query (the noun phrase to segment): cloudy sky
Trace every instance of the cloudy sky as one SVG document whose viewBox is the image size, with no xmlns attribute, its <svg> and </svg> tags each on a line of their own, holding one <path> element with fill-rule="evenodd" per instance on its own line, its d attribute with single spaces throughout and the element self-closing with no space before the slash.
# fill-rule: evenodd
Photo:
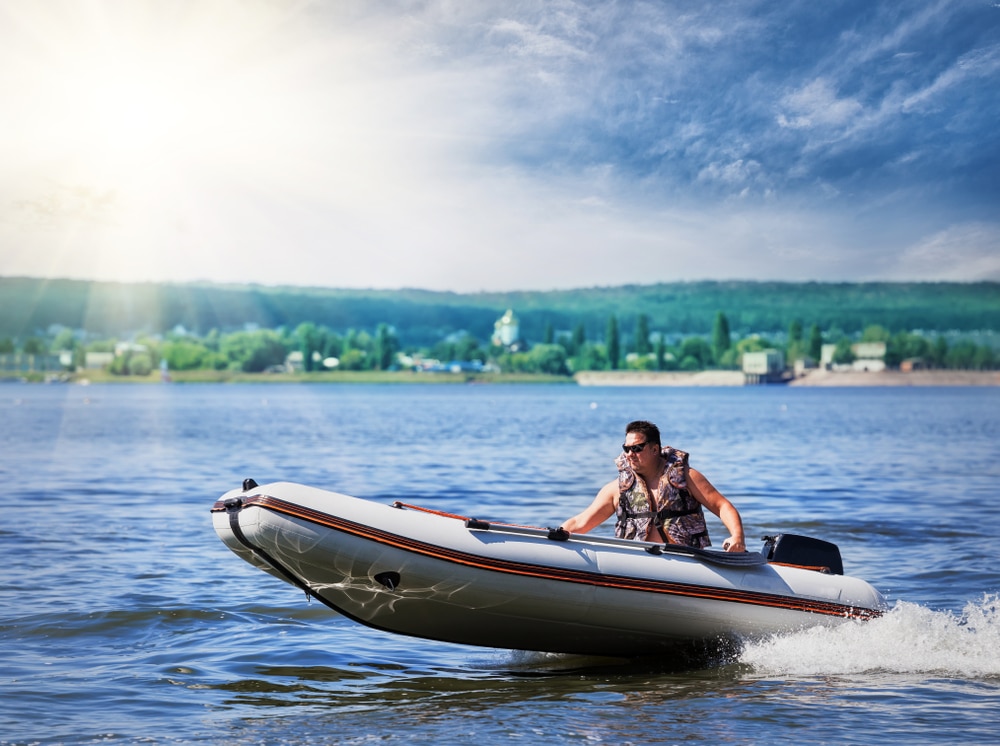
<svg viewBox="0 0 1000 746">
<path fill-rule="evenodd" d="M 622 2 L 428 0 L 424 2 L 248 0 L 0 0 L 0 275 L 124 280 L 249 282 L 337 287 L 411 287 L 460 291 L 567 288 L 698 279 L 858 280 L 1000 280 L 1000 3 L 993 0 Z"/>
</svg>

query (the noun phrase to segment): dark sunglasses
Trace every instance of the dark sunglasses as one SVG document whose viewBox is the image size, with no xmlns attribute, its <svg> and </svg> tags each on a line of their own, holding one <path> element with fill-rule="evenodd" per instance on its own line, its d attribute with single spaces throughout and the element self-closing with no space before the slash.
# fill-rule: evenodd
<svg viewBox="0 0 1000 746">
<path fill-rule="evenodd" d="M 627 454 L 631 453 L 636 454 L 640 453 L 646 446 L 649 442 L 647 441 L 639 444 L 629 445 L 622 445 L 622 450 Z"/>
</svg>

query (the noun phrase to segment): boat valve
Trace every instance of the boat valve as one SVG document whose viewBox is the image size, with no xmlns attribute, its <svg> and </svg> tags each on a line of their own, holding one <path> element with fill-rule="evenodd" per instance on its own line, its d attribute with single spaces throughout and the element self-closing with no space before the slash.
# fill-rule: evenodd
<svg viewBox="0 0 1000 746">
<path fill-rule="evenodd" d="M 379 573 L 373 576 L 375 580 L 384 586 L 390 591 L 394 591 L 396 587 L 400 584 L 401 578 L 400 574 L 398 572 L 390 571 Z"/>
</svg>

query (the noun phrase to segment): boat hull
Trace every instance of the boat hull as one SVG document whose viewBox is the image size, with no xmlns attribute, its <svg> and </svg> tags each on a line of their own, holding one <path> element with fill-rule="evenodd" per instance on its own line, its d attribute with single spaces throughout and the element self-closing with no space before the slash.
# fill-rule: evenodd
<svg viewBox="0 0 1000 746">
<path fill-rule="evenodd" d="M 545 530 L 483 523 L 422 510 L 389 506 L 292 483 L 278 483 L 227 493 L 214 505 L 213 518 L 217 534 L 237 555 L 267 572 L 306 591 L 345 616 L 372 627 L 411 636 L 479 646 L 577 654 L 633 657 L 709 641 L 756 637 L 817 624 L 831 624 L 877 616 L 885 604 L 880 594 L 862 579 L 768 564 L 757 554 L 739 558 L 707 552 L 579 535 L 550 538 Z"/>
</svg>

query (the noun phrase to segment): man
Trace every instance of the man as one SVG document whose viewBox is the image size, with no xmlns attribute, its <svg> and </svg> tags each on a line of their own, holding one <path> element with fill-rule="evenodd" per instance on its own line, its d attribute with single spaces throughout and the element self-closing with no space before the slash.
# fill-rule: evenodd
<svg viewBox="0 0 1000 746">
<path fill-rule="evenodd" d="M 706 507 L 721 519 L 731 536 L 723 542 L 723 549 L 730 552 L 746 552 L 742 521 L 738 511 L 700 472 L 688 466 L 688 453 L 669 447 L 661 447 L 659 430 L 655 424 L 641 420 L 627 424 L 623 454 L 617 458 L 619 477 L 604 486 L 587 509 L 563 523 L 561 528 L 570 533 L 586 533 L 613 515 L 617 515 L 616 537 L 679 544 L 700 548 L 711 546 L 702 508 Z"/>
</svg>

